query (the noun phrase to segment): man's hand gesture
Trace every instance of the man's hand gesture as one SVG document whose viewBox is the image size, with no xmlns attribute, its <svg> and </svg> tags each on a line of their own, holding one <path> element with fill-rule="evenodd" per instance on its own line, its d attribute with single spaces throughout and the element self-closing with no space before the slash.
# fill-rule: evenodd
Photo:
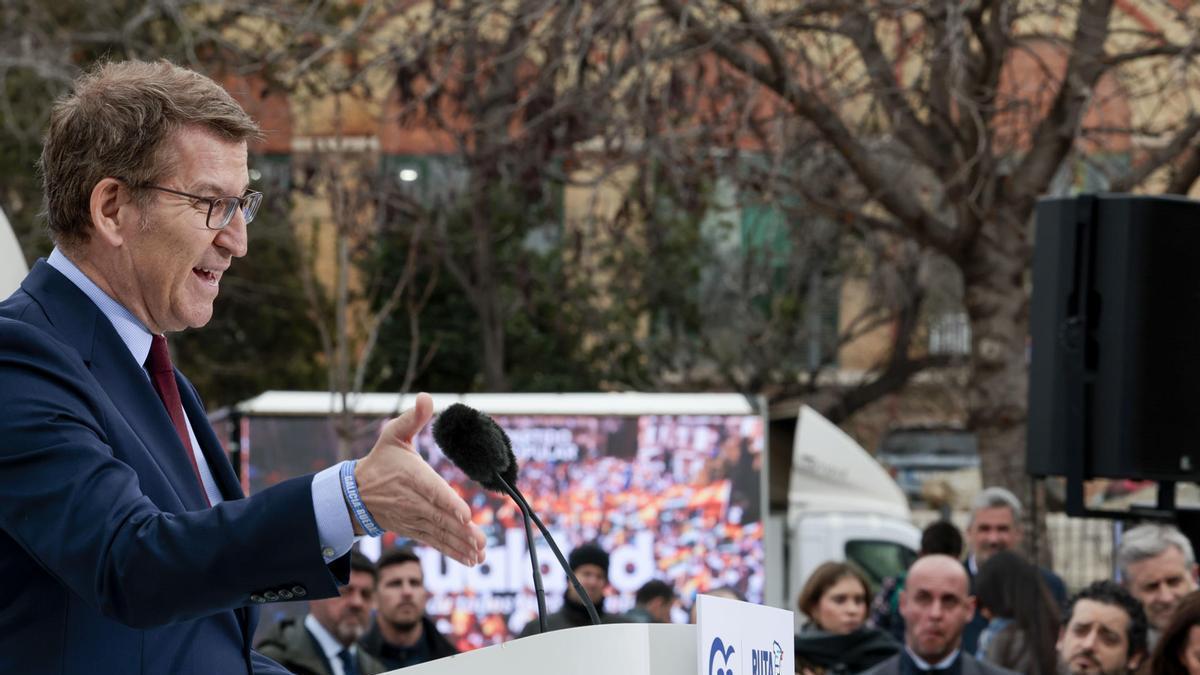
<svg viewBox="0 0 1200 675">
<path fill-rule="evenodd" d="M 386 423 L 375 446 L 356 466 L 355 475 L 362 501 L 381 528 L 418 540 L 469 566 L 483 562 L 485 538 L 481 530 L 472 521 L 469 507 L 414 449 L 413 438 L 431 419 L 433 410 L 432 397 L 422 392 L 417 397 L 414 407 Z"/>
</svg>

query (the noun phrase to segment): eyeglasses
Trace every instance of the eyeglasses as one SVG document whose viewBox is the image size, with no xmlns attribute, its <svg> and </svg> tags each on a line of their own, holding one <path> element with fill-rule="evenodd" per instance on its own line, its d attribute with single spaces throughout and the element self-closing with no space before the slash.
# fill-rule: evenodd
<svg viewBox="0 0 1200 675">
<path fill-rule="evenodd" d="M 263 193 L 255 191 L 247 191 L 242 197 L 234 196 L 207 197 L 191 194 L 155 185 L 145 184 L 133 186 L 139 188 L 152 189 L 188 198 L 207 204 L 206 227 L 213 230 L 221 230 L 228 226 L 236 212 L 240 209 L 246 224 L 252 222 L 256 215 L 262 202 Z"/>
</svg>

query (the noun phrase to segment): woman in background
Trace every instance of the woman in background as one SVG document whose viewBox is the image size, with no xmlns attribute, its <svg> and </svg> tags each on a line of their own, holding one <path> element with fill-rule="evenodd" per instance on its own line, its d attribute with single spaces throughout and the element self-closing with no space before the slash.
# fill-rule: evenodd
<svg viewBox="0 0 1200 675">
<path fill-rule="evenodd" d="M 883 631 L 866 626 L 869 587 L 864 577 L 848 563 L 825 562 L 814 571 L 801 591 L 798 602 L 800 610 L 810 621 L 794 640 L 796 672 L 806 675 L 839 675 L 864 671 L 895 654 L 901 646 Z"/>
<path fill-rule="evenodd" d="M 1059 611 L 1037 568 L 1012 551 L 1003 551 L 990 556 L 975 578 L 975 596 L 981 612 L 990 622 L 981 634 L 975 658 L 1028 675 L 1055 675 L 1057 668 L 1056 642 L 1059 630 Z"/>
</svg>

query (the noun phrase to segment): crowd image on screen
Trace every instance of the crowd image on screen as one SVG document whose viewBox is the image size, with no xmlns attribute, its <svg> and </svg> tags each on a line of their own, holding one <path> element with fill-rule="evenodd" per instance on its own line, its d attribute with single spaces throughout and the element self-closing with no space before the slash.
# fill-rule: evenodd
<svg viewBox="0 0 1200 675">
<path fill-rule="evenodd" d="M 566 553 L 582 543 L 594 541 L 613 555 L 603 610 L 617 616 L 634 608 L 636 591 L 653 578 L 670 583 L 682 599 L 721 586 L 734 588 L 753 602 L 761 602 L 764 577 L 763 526 L 761 519 L 763 431 L 762 418 L 750 416 L 496 416 L 496 422 L 509 433 L 520 468 L 518 486 Z M 489 537 L 489 562 L 504 568 L 484 566 L 469 577 L 450 570 L 439 578 L 443 563 L 438 553 L 417 548 L 428 569 L 434 567 L 428 613 L 462 651 L 512 640 L 537 614 L 520 512 L 509 498 L 486 492 L 460 473 L 424 432 L 416 441 L 418 449 L 438 472 L 447 477 L 473 509 L 475 519 Z M 566 586 L 553 555 L 537 536 L 539 561 L 546 580 L 547 609 L 552 613 L 561 607 Z M 384 546 L 395 545 L 385 536 Z"/>
</svg>

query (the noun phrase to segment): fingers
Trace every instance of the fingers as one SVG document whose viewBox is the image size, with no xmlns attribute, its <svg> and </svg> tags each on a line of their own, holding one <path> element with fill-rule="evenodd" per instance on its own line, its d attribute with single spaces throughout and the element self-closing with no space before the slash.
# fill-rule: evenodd
<svg viewBox="0 0 1200 675">
<path fill-rule="evenodd" d="M 482 563 L 485 557 L 484 550 L 485 538 L 481 529 L 469 520 L 464 522 L 445 511 L 435 507 L 430 503 L 425 503 L 421 509 L 415 509 L 396 531 L 400 534 L 414 538 L 436 549 L 468 566 Z"/>
<path fill-rule="evenodd" d="M 417 540 L 438 550 L 447 556 L 467 566 L 472 566 L 484 562 L 485 556 L 482 546 L 483 532 L 476 526 L 470 526 L 465 537 L 456 536 L 430 522 L 415 524 L 404 532 L 397 533 Z"/>
<path fill-rule="evenodd" d="M 473 523 L 469 506 L 439 475 L 430 468 L 428 472 L 432 480 L 425 493 L 428 499 L 435 528 L 433 536 L 440 540 L 442 534 L 448 535 L 448 539 L 456 549 L 468 551 L 482 563 L 486 539 L 482 531 Z"/>
<path fill-rule="evenodd" d="M 363 499 L 382 526 L 401 535 L 422 541 L 461 563 L 470 566 L 483 562 L 486 539 L 481 529 L 472 522 L 470 507 L 439 474 L 413 451 L 412 440 L 432 417 L 432 397 L 422 392 L 417 397 L 413 407 L 387 423 L 381 432 L 379 442 L 369 455 L 360 461 L 356 476 Z"/>
</svg>

